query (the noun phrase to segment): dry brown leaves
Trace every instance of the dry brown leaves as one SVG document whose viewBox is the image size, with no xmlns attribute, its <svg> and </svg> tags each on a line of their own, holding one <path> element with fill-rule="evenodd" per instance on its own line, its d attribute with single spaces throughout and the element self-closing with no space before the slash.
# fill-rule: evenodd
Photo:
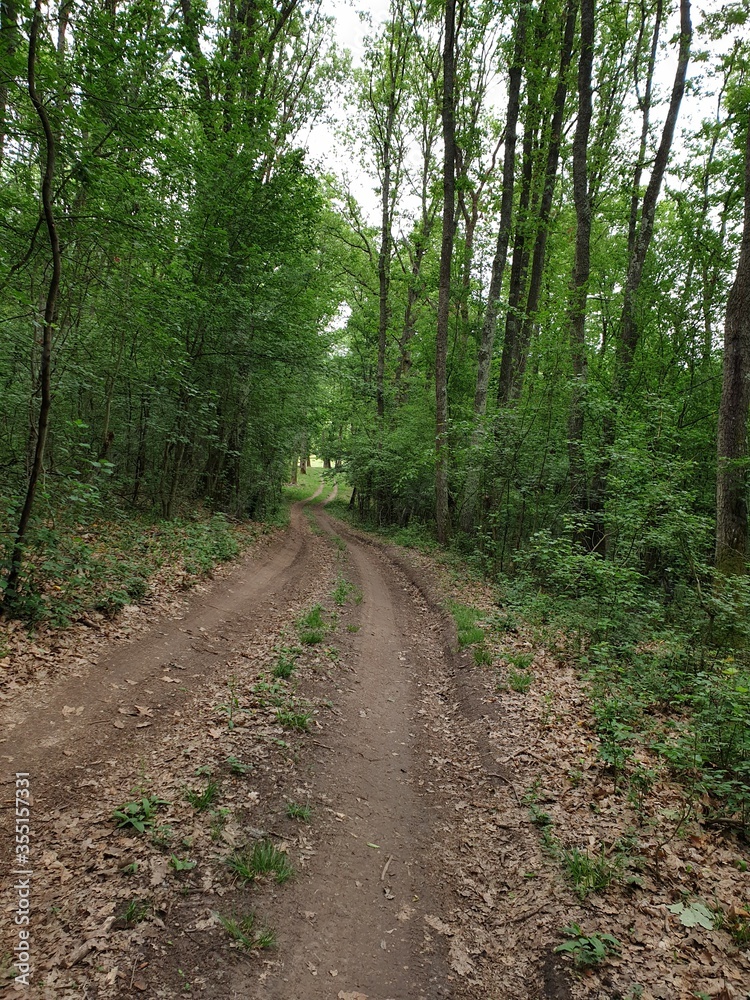
<svg viewBox="0 0 750 1000">
<path fill-rule="evenodd" d="M 669 906 L 678 901 L 703 901 L 710 909 L 724 911 L 725 921 L 747 913 L 750 895 L 747 848 L 725 831 L 703 828 L 686 815 L 684 790 L 669 779 L 656 757 L 643 747 L 639 762 L 659 774 L 639 811 L 601 761 L 584 691 L 573 669 L 539 647 L 522 631 L 498 636 L 488 629 L 486 642 L 493 648 L 493 667 L 475 667 L 469 654 L 460 654 L 452 683 L 432 683 L 422 710 L 433 735 L 435 779 L 427 791 L 447 797 L 444 864 L 453 883 L 455 903 L 447 924 L 436 933 L 452 935 L 450 951 L 455 974 L 477 985 L 477 996 L 500 1000 L 552 996 L 657 1000 L 686 1000 L 700 996 L 744 1000 L 750 995 L 750 953 L 737 947 L 727 929 L 684 926 Z M 622 863 L 621 878 L 604 891 L 579 899 L 560 859 L 544 846 L 544 828 L 533 823 L 531 808 L 552 820 L 547 829 L 561 849 L 575 849 Z M 552 950 L 564 940 L 560 930 L 575 921 L 586 935 L 610 933 L 621 941 L 622 954 L 593 971 L 559 974 L 565 962 Z M 459 582 L 426 556 L 409 557 L 439 579 L 443 596 L 493 614 L 499 609 L 493 589 L 476 582 Z M 513 692 L 505 683 L 509 665 L 502 654 L 532 653 L 533 683 L 526 694 Z"/>
</svg>

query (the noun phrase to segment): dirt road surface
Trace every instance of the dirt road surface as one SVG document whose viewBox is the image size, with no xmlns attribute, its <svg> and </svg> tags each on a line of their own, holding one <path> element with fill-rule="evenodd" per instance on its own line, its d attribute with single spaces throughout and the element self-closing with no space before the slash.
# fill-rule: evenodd
<svg viewBox="0 0 750 1000">
<path fill-rule="evenodd" d="M 471 906 L 477 928 L 498 892 L 498 859 L 481 857 L 490 848 L 463 834 L 460 822 L 479 786 L 493 800 L 486 829 L 506 838 L 506 825 L 490 818 L 516 808 L 508 786 L 485 779 L 475 743 L 486 727 L 450 651 L 451 627 L 418 574 L 317 507 L 294 506 L 288 530 L 264 552 L 248 554 L 224 580 L 183 600 L 178 612 L 129 642 L 117 642 L 88 669 L 80 667 L 47 688 L 29 690 L 4 711 L 0 758 L 4 763 L 2 945 L 7 994 L 45 998 L 200 997 L 266 1000 L 408 1000 L 412 998 L 567 997 L 571 992 L 543 947 L 506 974 L 487 960 L 493 950 L 455 922 L 457 892 L 485 901 Z M 10 958 L 16 939 L 12 865 L 12 797 L 16 772 L 29 773 L 32 789 L 32 987 L 14 985 Z M 227 863 L 257 842 L 276 844 L 295 866 L 296 877 L 281 885 L 268 877 L 242 882 Z M 275 930 L 275 948 L 246 948 L 226 927 L 252 911 Z M 143 832 L 114 828 L 113 809 L 146 796 L 159 814 Z M 323 643 L 298 646 L 301 616 L 314 605 L 324 610 L 327 633 Z M 291 650 L 298 666 L 288 684 L 271 668 Z M 189 792 L 215 781 L 214 798 L 191 808 Z M 291 818 L 289 806 L 298 802 L 310 810 L 309 824 Z"/>
</svg>

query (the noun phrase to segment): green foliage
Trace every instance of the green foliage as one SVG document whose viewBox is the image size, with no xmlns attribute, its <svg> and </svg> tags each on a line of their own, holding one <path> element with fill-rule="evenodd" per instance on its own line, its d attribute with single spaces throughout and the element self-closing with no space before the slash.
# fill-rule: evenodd
<svg viewBox="0 0 750 1000">
<path fill-rule="evenodd" d="M 190 871 L 196 867 L 197 862 L 189 859 L 180 859 L 175 854 L 171 854 L 170 861 L 170 865 L 175 872 L 176 873 L 180 873 L 184 871 Z"/>
<path fill-rule="evenodd" d="M 47 622 L 61 628 L 94 610 L 111 619 L 126 605 L 142 601 L 149 593 L 149 577 L 170 563 L 175 575 L 180 575 L 184 583 L 207 575 L 218 562 L 235 557 L 243 543 L 252 533 L 230 523 L 221 515 L 199 515 L 189 521 L 158 522 L 146 516 L 119 509 L 113 505 L 104 516 L 87 517 L 86 512 L 69 511 L 56 521 L 55 527 L 36 527 L 28 536 L 19 597 L 14 606 L 14 614 L 32 623 Z"/>
<path fill-rule="evenodd" d="M 473 649 L 473 657 L 475 665 L 480 666 L 490 666 L 493 662 L 492 652 L 485 645 L 475 645 Z"/>
<path fill-rule="evenodd" d="M 280 709 L 276 712 L 276 717 L 279 723 L 284 727 L 303 732 L 308 731 L 312 714 L 311 712 L 306 712 L 293 709 Z"/>
<path fill-rule="evenodd" d="M 522 694 L 527 693 L 533 681 L 533 674 L 522 670 L 520 671 L 513 669 L 508 672 L 507 680 L 508 685 L 514 692 Z"/>
<path fill-rule="evenodd" d="M 247 950 L 265 950 L 274 948 L 276 944 L 276 936 L 273 930 L 263 925 L 258 925 L 257 918 L 254 913 L 239 916 L 233 915 L 228 917 L 217 914 L 220 923 L 232 940 Z"/>
<path fill-rule="evenodd" d="M 485 632 L 476 623 L 484 618 L 483 613 L 476 609 L 450 601 L 449 606 L 455 622 L 458 636 L 459 649 L 463 649 L 468 646 L 484 642 Z"/>
<path fill-rule="evenodd" d="M 334 602 L 337 606 L 344 606 L 351 596 L 356 604 L 361 603 L 362 595 L 358 588 L 340 576 L 332 595 Z"/>
<path fill-rule="evenodd" d="M 680 901 L 668 906 L 667 909 L 678 917 L 683 926 L 690 928 L 699 926 L 709 930 L 713 930 L 715 923 L 715 917 L 706 905 L 699 900 L 695 900 L 688 903 Z"/>
<path fill-rule="evenodd" d="M 112 815 L 117 821 L 117 828 L 131 828 L 141 834 L 155 826 L 158 811 L 161 806 L 167 805 L 166 801 L 155 796 L 144 796 L 124 804 L 114 811 Z"/>
<path fill-rule="evenodd" d="M 215 801 L 220 791 L 220 786 L 218 781 L 211 778 L 203 789 L 185 789 L 185 798 L 193 807 L 197 811 L 202 812 L 209 808 Z"/>
<path fill-rule="evenodd" d="M 252 847 L 234 853 L 227 860 L 227 864 L 243 881 L 250 882 L 257 877 L 267 874 L 273 874 L 277 883 L 282 884 L 294 876 L 294 869 L 290 864 L 286 854 L 277 848 L 271 840 L 264 839 L 255 842 Z"/>
<path fill-rule="evenodd" d="M 617 938 L 608 934 L 599 934 L 585 935 L 580 925 L 573 923 L 563 928 L 561 932 L 570 939 L 556 947 L 554 952 L 570 955 L 576 967 L 583 970 L 596 967 L 605 962 L 608 957 L 617 956 L 621 950 L 621 945 Z"/>
<path fill-rule="evenodd" d="M 281 653 L 278 658 L 272 672 L 274 677 L 280 679 L 289 679 L 294 671 L 296 664 L 296 660 L 294 656 L 283 653 Z"/>
<path fill-rule="evenodd" d="M 591 855 L 588 850 L 582 851 L 576 847 L 562 850 L 561 861 L 568 877 L 577 895 L 582 901 L 591 893 L 602 892 L 621 877 L 624 867 L 624 859 L 619 851 L 610 856 L 606 854 L 603 845 L 597 854 Z"/>
<path fill-rule="evenodd" d="M 128 927 L 132 927 L 146 919 L 152 909 L 152 904 L 150 900 L 137 898 L 129 901 L 128 903 L 119 915 L 119 919 Z"/>
<path fill-rule="evenodd" d="M 244 763 L 234 756 L 232 754 L 226 758 L 226 763 L 229 767 L 232 774 L 238 776 L 243 776 L 252 770 L 252 766 Z"/>
<path fill-rule="evenodd" d="M 297 626 L 300 642 L 304 645 L 316 645 L 324 640 L 327 630 L 327 626 L 323 617 L 323 609 L 321 605 L 317 604 L 297 620 Z"/>
<path fill-rule="evenodd" d="M 306 823 L 310 822 L 311 814 L 311 806 L 298 803 L 293 801 L 288 801 L 286 807 L 286 813 L 289 818 L 299 820 Z"/>
</svg>

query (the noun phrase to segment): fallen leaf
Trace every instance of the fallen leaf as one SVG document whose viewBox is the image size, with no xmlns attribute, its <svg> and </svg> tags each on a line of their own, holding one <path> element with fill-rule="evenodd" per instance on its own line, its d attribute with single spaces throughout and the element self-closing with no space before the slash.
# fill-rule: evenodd
<svg viewBox="0 0 750 1000">
<path fill-rule="evenodd" d="M 118 729 L 124 729 L 125 725 L 123 721 L 117 719 L 113 721 L 113 726 Z"/>
<path fill-rule="evenodd" d="M 464 946 L 456 937 L 452 939 L 449 951 L 449 957 L 452 969 L 460 975 L 464 977 L 473 973 L 473 965 Z"/>
<path fill-rule="evenodd" d="M 424 920 L 427 924 L 439 933 L 446 936 L 453 936 L 454 932 L 451 927 L 439 918 L 433 915 L 425 915 Z"/>
</svg>

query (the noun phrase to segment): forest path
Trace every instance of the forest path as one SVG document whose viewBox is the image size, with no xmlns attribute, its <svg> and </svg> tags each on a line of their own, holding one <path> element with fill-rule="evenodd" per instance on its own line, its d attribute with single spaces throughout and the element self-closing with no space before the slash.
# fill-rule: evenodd
<svg viewBox="0 0 750 1000">
<path fill-rule="evenodd" d="M 328 1000 L 339 996 L 388 1000 L 458 995 L 448 989 L 443 962 L 423 932 L 440 873 L 434 869 L 434 817 L 423 790 L 425 767 L 418 734 L 423 724 L 416 717 L 420 703 L 419 680 L 443 658 L 440 643 L 441 624 L 378 549 L 364 543 L 318 508 L 317 524 L 348 550 L 343 572 L 360 586 L 362 597 L 360 624 L 347 658 L 354 669 L 337 702 L 336 728 L 326 733 L 326 749 L 309 768 L 316 798 L 329 804 L 325 828 L 317 830 L 318 848 L 304 874 L 273 899 L 274 922 L 278 929 L 280 962 L 260 985 L 251 970 L 240 968 L 233 984 L 234 996 L 272 1000 Z"/>
<path fill-rule="evenodd" d="M 12 914 L 12 792 L 16 771 L 31 774 L 33 857 L 33 1000 L 118 1000 L 146 996 L 151 1000 L 167 1000 L 188 994 L 214 1000 L 467 1000 L 569 997 L 567 989 L 541 982 L 539 958 L 531 950 L 520 973 L 502 989 L 488 985 L 497 973 L 477 963 L 495 945 L 478 924 L 477 895 L 492 927 L 505 928 L 505 911 L 493 902 L 504 877 L 486 865 L 517 836 L 494 816 L 513 807 L 506 787 L 484 777 L 485 702 L 467 697 L 467 676 L 448 649 L 456 638 L 427 579 L 407 558 L 332 518 L 322 504 L 294 504 L 289 528 L 264 550 L 249 553 L 225 578 L 184 599 L 178 618 L 157 620 L 150 631 L 131 642 L 116 642 L 95 666 L 23 695 L 6 714 L 2 744 L 4 807 L 0 812 L 3 912 Z M 281 886 L 268 876 L 242 881 L 227 864 L 260 840 L 269 841 L 286 853 L 297 875 Z M 275 931 L 276 949 L 248 951 L 234 943 L 225 923 L 252 914 Z M 116 828 L 112 811 L 153 796 L 157 815 L 144 832 Z M 328 629 L 324 641 L 305 646 L 299 625 L 315 606 L 321 609 Z M 0 954 L 12 954 L 16 932 L 11 920 L 2 921 Z M 305 711 L 307 732 L 286 728 L 281 715 Z M 286 809 L 292 802 L 310 804 L 310 823 L 299 823 Z M 211 800 L 199 808 L 189 797 L 215 783 Z M 275 668 L 290 654 L 296 662 L 284 681 Z M 0 965 L 0 984 L 11 972 Z"/>
<path fill-rule="evenodd" d="M 41 693 L 33 688 L 18 697 L 0 713 L 0 727 L 5 738 L 0 742 L 0 757 L 9 769 L 23 770 L 39 776 L 34 793 L 43 802 L 48 789 L 54 791 L 57 773 L 71 770 L 64 751 L 74 748 L 76 761 L 83 767 L 106 747 L 107 754 L 118 753 L 120 745 L 135 753 L 134 740 L 143 742 L 147 729 L 159 728 L 159 719 L 166 721 L 166 714 L 145 714 L 167 706 L 172 713 L 198 688 L 206 672 L 207 656 L 216 661 L 231 656 L 240 641 L 268 627 L 268 618 L 278 616 L 277 601 L 282 594 L 287 598 L 307 587 L 306 581 L 315 574 L 314 558 L 309 553 L 309 532 L 305 527 L 301 504 L 292 509 L 290 526 L 279 542 L 260 556 L 243 559 L 229 577 L 211 588 L 210 593 L 193 593 L 186 599 L 183 614 L 155 622 L 152 629 L 131 643 L 119 643 L 93 667 L 71 674 Z M 164 682 L 170 671 L 180 684 Z M 112 731 L 113 721 L 123 725 Z M 148 727 L 138 725 L 148 719 Z M 142 711 L 134 707 L 134 698 Z"/>
</svg>

